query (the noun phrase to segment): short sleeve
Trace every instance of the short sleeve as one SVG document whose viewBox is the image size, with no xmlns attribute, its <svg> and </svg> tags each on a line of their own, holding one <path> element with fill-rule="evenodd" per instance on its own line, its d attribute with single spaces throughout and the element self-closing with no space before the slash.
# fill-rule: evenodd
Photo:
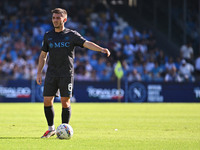
<svg viewBox="0 0 200 150">
<path fill-rule="evenodd" d="M 77 31 L 72 32 L 74 33 L 73 37 L 74 35 L 74 45 L 77 46 L 83 47 L 83 45 L 86 40 L 86 39 L 81 36 Z"/>
<path fill-rule="evenodd" d="M 42 46 L 41 50 L 45 52 L 48 52 L 49 50 L 47 39 L 47 37 L 46 33 L 45 33 L 42 44 Z"/>
</svg>

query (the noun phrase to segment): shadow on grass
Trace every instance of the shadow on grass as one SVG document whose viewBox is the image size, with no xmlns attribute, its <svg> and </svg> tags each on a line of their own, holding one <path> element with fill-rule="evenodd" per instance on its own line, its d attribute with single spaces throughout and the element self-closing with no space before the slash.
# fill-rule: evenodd
<svg viewBox="0 0 200 150">
<path fill-rule="evenodd" d="M 16 140 L 23 139 L 42 139 L 39 137 L 0 137 L 0 140 L 7 140 L 18 139 Z M 53 138 L 48 138 L 51 139 L 55 139 Z"/>
</svg>

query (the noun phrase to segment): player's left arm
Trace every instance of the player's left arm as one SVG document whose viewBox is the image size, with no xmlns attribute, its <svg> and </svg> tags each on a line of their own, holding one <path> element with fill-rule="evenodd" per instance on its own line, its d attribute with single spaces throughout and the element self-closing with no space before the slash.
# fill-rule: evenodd
<svg viewBox="0 0 200 150">
<path fill-rule="evenodd" d="M 83 45 L 84 47 L 94 51 L 98 51 L 104 53 L 108 54 L 107 55 L 108 58 L 110 56 L 110 52 L 107 48 L 103 48 L 98 45 L 94 43 L 89 41 L 85 41 Z"/>
</svg>

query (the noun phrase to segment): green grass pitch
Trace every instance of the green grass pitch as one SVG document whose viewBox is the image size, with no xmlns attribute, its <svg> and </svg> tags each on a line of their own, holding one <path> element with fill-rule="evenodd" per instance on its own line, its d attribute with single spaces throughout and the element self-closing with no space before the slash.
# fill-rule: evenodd
<svg viewBox="0 0 200 150">
<path fill-rule="evenodd" d="M 143 103 L 139 104 L 131 103 L 72 103 L 72 115 L 70 123 L 74 130 L 74 134 L 71 140 L 59 140 L 54 136 L 48 139 L 42 139 L 40 138 L 47 128 L 46 122 L 43 111 L 43 103 L 0 103 L 0 150 L 33 150 L 84 150 L 153 150 L 200 150 L 200 104 L 194 103 L 178 103 L 174 104 L 166 103 Z M 54 103 L 55 117 L 55 125 L 56 127 L 61 124 L 61 103 Z"/>
</svg>

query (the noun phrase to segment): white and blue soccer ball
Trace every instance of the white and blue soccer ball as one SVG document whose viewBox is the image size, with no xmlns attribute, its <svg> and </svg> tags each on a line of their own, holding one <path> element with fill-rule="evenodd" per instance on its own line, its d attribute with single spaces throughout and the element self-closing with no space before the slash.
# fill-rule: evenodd
<svg viewBox="0 0 200 150">
<path fill-rule="evenodd" d="M 68 124 L 64 123 L 62 124 L 57 127 L 56 134 L 59 139 L 70 139 L 73 135 L 73 128 Z"/>
</svg>

